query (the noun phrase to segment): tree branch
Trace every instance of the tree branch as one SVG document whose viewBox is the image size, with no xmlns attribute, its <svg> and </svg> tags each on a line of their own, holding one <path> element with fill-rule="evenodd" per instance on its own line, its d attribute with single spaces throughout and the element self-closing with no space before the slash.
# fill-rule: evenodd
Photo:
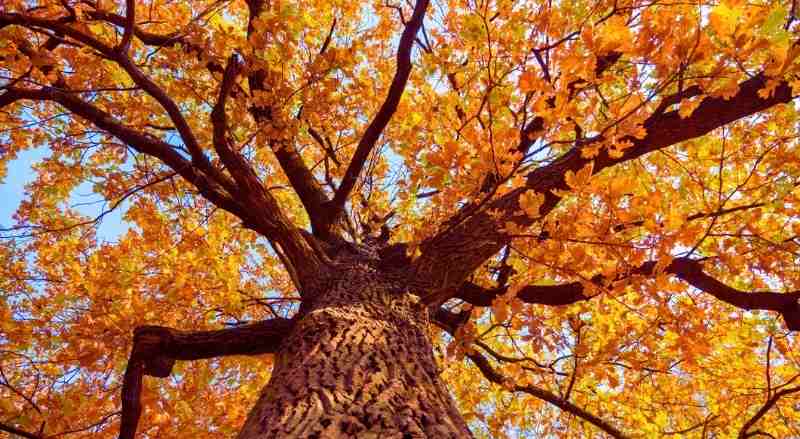
<svg viewBox="0 0 800 439">
<path fill-rule="evenodd" d="M 664 270 L 692 286 L 728 304 L 743 310 L 766 310 L 781 313 L 789 330 L 800 330 L 800 306 L 798 302 L 800 291 L 786 293 L 774 292 L 748 292 L 735 289 L 710 276 L 702 271 L 702 261 L 683 257 L 674 259 Z M 589 300 L 591 296 L 586 295 L 584 286 L 580 281 L 556 285 L 529 285 L 520 289 L 516 298 L 526 303 L 556 306 L 572 304 L 581 301 Z M 495 299 L 508 291 L 508 287 L 485 288 L 470 282 L 465 282 L 453 296 L 475 306 L 490 306 Z M 609 282 L 623 279 L 632 275 L 650 276 L 656 273 L 656 262 L 650 261 L 614 279 L 608 279 L 600 275 L 591 278 L 591 283 L 601 287 Z"/>
<path fill-rule="evenodd" d="M 524 156 L 536 140 L 535 134 L 544 129 L 544 125 L 545 119 L 541 116 L 536 116 L 524 126 L 521 132 L 520 141 L 516 149 Z M 596 76 L 600 76 L 620 59 L 622 53 L 613 51 L 597 58 L 594 72 Z M 572 93 L 579 85 L 587 83 L 582 79 L 578 79 L 571 82 L 567 85 L 567 89 Z M 546 103 L 552 109 L 555 105 L 555 98 L 549 98 Z"/>
<path fill-rule="evenodd" d="M 572 403 L 551 392 L 533 385 L 519 385 L 494 369 L 489 361 L 481 354 L 474 350 L 465 354 L 475 364 L 487 380 L 513 392 L 519 392 L 526 393 L 549 403 L 568 413 L 572 414 L 590 423 L 615 438 L 620 439 L 627 438 L 624 434 L 607 422 Z M 436 324 L 445 330 L 451 335 L 455 334 L 457 327 L 457 322 L 464 321 L 462 317 L 439 307 L 435 314 L 432 318 Z"/>
<path fill-rule="evenodd" d="M 577 282 L 557 285 L 527 285 L 518 291 L 516 298 L 523 302 L 531 304 L 540 304 L 554 306 L 568 305 L 581 301 L 589 300 L 591 297 L 585 295 L 583 285 Z M 507 293 L 509 287 L 486 288 L 471 282 L 467 281 L 457 291 L 454 297 L 462 300 L 474 306 L 486 307 L 491 306 L 493 301 L 498 297 Z M 597 283 L 603 282 L 601 277 Z"/>
<path fill-rule="evenodd" d="M 174 101 L 154 82 L 139 69 L 125 53 L 116 50 L 90 35 L 68 25 L 59 20 L 53 20 L 13 13 L 0 14 L 0 23 L 16 24 L 25 27 L 43 28 L 71 38 L 95 50 L 108 59 L 113 61 L 125 71 L 137 86 L 141 88 L 157 101 L 166 112 L 175 126 L 182 140 L 192 156 L 192 163 L 201 168 L 208 176 L 229 189 L 232 189 L 229 181 L 213 166 L 205 155 L 188 123 Z M 126 17 L 126 30 L 128 22 Z"/>
<path fill-rule="evenodd" d="M 597 416 L 549 391 L 533 385 L 520 385 L 513 382 L 493 368 L 488 360 L 480 353 L 474 351 L 466 355 L 478 368 L 487 380 L 508 389 L 513 392 L 520 392 L 525 393 L 545 401 L 553 405 L 566 412 L 576 416 L 590 423 L 608 434 L 613 438 L 622 439 L 628 437 L 619 430 L 607 422 Z"/>
<path fill-rule="evenodd" d="M 18 437 L 29 439 L 43 439 L 43 437 L 37 434 L 32 433 L 25 431 L 4 423 L 0 421 L 0 431 L 4 431 L 13 435 L 20 436 Z"/>
<path fill-rule="evenodd" d="M 194 53 L 201 63 L 206 52 L 204 48 L 196 44 L 177 33 L 162 35 L 148 32 L 139 27 L 134 25 L 132 28 L 132 34 L 144 44 L 148 46 L 161 47 L 173 47 L 179 44 L 186 53 Z M 127 23 L 126 17 L 103 10 L 99 9 L 93 9 L 95 10 L 85 11 L 86 16 L 94 20 L 104 21 L 113 25 L 125 28 Z M 224 67 L 219 63 L 209 59 L 206 63 L 206 67 L 210 72 L 223 74 Z M 93 1 L 83 0 L 84 2 L 89 4 L 96 8 Z"/>
<path fill-rule="evenodd" d="M 666 270 L 694 287 L 713 296 L 719 300 L 744 310 L 767 310 L 781 313 L 789 330 L 800 330 L 800 306 L 797 301 L 800 297 L 800 291 L 786 293 L 770 292 L 744 292 L 726 285 L 703 272 L 700 261 L 684 258 L 675 258 Z M 642 270 L 648 270 L 651 274 L 653 269 L 646 266 Z M 649 263 L 654 268 L 655 263 Z"/>
<path fill-rule="evenodd" d="M 277 318 L 239 327 L 212 331 L 187 332 L 159 326 L 143 326 L 135 329 L 133 346 L 123 382 L 122 391 L 122 416 L 119 439 L 134 439 L 142 408 L 140 399 L 143 376 L 168 377 L 176 360 L 194 360 L 234 355 L 255 355 L 276 352 L 280 344 L 293 326 L 293 320 L 281 318 Z"/>
<path fill-rule="evenodd" d="M 781 397 L 800 391 L 800 386 L 785 389 L 778 391 L 770 398 L 767 401 L 758 411 L 754 416 L 749 419 L 742 427 L 738 436 L 739 439 L 744 439 L 764 433 L 756 432 L 750 432 L 750 429 L 775 405 Z"/>
<path fill-rule="evenodd" d="M 117 48 L 117 50 L 123 53 L 127 53 L 132 39 L 135 25 L 135 0 L 126 0 L 126 15 L 123 36 Z"/>
<path fill-rule="evenodd" d="M 85 101 L 78 98 L 75 94 L 63 92 L 51 87 L 44 87 L 40 89 L 22 89 L 12 88 L 7 90 L 0 98 L 0 108 L 22 99 L 38 101 L 49 101 L 57 103 L 76 115 L 90 122 L 99 128 L 116 137 L 139 152 L 155 157 L 171 168 L 192 184 L 208 199 L 217 206 L 230 212 L 244 220 L 248 219 L 249 215 L 246 210 L 231 198 L 229 194 L 213 180 L 193 166 L 167 143 L 119 123 L 109 114 Z"/>
<path fill-rule="evenodd" d="M 300 276 L 300 281 L 304 283 L 298 286 L 302 294 L 312 291 L 324 260 L 320 256 L 310 245 L 299 229 L 293 225 L 281 210 L 276 200 L 265 190 L 249 193 L 246 200 L 233 199 L 231 194 L 226 193 L 226 189 L 219 186 L 216 179 L 210 178 L 176 152 L 171 145 L 121 124 L 114 120 L 109 114 L 82 100 L 72 93 L 67 93 L 51 87 L 45 87 L 40 89 L 10 89 L 0 96 L 0 108 L 22 99 L 56 102 L 78 116 L 82 117 L 101 129 L 118 138 L 138 151 L 155 157 L 170 167 L 195 186 L 203 196 L 216 205 L 242 219 L 246 227 L 253 229 L 272 241 L 278 243 Z M 250 204 L 241 204 L 245 200 Z"/>
<path fill-rule="evenodd" d="M 314 243 L 310 242 L 304 232 L 291 226 L 288 221 L 281 213 L 277 201 L 264 187 L 256 173 L 242 155 L 231 146 L 227 133 L 228 128 L 225 107 L 226 101 L 236 82 L 236 78 L 242 67 L 236 54 L 232 54 L 229 59 L 223 76 L 218 99 L 211 114 L 211 120 L 213 128 L 213 141 L 216 151 L 234 179 L 243 196 L 251 206 L 256 206 L 260 209 L 275 212 L 281 219 L 276 223 L 285 225 L 278 235 L 288 235 L 278 240 L 289 257 L 282 260 L 291 272 L 303 274 L 292 278 L 301 284 L 295 285 L 303 291 L 302 282 L 313 282 L 312 278 L 316 277 L 320 274 L 315 270 L 320 261 L 314 263 Z M 299 247 L 300 252 L 292 247 Z"/>
<path fill-rule="evenodd" d="M 327 138 L 323 139 L 322 135 L 313 128 L 309 126 L 307 130 L 310 135 L 326 154 L 334 163 L 337 167 L 342 165 L 339 161 L 335 151 Z"/>
<path fill-rule="evenodd" d="M 775 105 L 792 101 L 791 88 L 787 81 L 779 81 L 770 96 L 762 97 L 757 93 L 767 85 L 768 78 L 761 73 L 741 83 L 738 92 L 729 99 L 706 97 L 689 117 L 681 118 L 677 111 L 654 113 L 642 123 L 647 132 L 644 138 L 629 137 L 621 140 L 630 142 L 632 146 L 624 150 L 621 156 L 612 158 L 604 148 L 595 159 L 582 156 L 583 149 L 595 147 L 606 139 L 598 137 L 583 141 L 553 163 L 536 169 L 526 176 L 526 184 L 484 205 L 481 210 L 467 213 L 459 212 L 443 225 L 439 233 L 423 242 L 420 247 L 421 254 L 413 263 L 413 274 L 421 285 L 432 293 L 425 299 L 427 303 L 439 302 L 452 296 L 467 276 L 510 241 L 511 237 L 503 230 L 506 223 L 512 222 L 521 227 L 529 226 L 552 211 L 562 198 L 553 191 L 568 190 L 564 177 L 567 171 L 576 172 L 593 162 L 595 172 L 692 138 L 696 138 L 724 125 L 767 109 Z M 538 219 L 521 214 L 519 199 L 525 192 L 535 192 L 545 196 Z"/>
<path fill-rule="evenodd" d="M 237 54 L 233 54 L 229 59 L 223 75 L 218 98 L 211 114 L 211 120 L 213 128 L 213 144 L 220 158 L 234 179 L 240 189 L 249 193 L 262 191 L 263 187 L 252 168 L 239 153 L 231 147 L 227 132 L 228 130 L 225 106 L 227 98 L 236 83 L 236 79 L 241 69 Z"/>
<path fill-rule="evenodd" d="M 326 205 L 329 201 L 328 197 L 316 180 L 310 169 L 304 162 L 302 157 L 293 144 L 293 139 L 271 139 L 269 145 L 276 157 L 280 166 L 308 214 L 315 236 L 325 239 L 330 238 L 331 227 L 326 219 L 328 217 Z M 252 105 L 249 110 L 252 116 L 258 124 L 274 124 L 275 117 L 273 113 L 273 108 L 268 105 Z M 262 68 L 251 72 L 248 76 L 248 83 L 251 91 L 263 91 L 270 85 L 265 83 L 267 79 L 267 74 Z M 247 4 L 249 9 L 248 38 L 255 32 L 254 21 L 259 15 L 264 6 L 263 0 L 249 0 Z"/>
<path fill-rule="evenodd" d="M 344 211 L 344 206 L 352 191 L 369 155 L 395 112 L 406 87 L 412 69 L 411 54 L 416 35 L 422 25 L 429 0 L 417 0 L 411 18 L 406 24 L 400 40 L 396 58 L 396 70 L 386 98 L 377 113 L 368 126 L 358 145 L 337 191 L 331 203 L 331 209 L 327 214 L 329 215 L 328 224 L 332 223 Z"/>
</svg>

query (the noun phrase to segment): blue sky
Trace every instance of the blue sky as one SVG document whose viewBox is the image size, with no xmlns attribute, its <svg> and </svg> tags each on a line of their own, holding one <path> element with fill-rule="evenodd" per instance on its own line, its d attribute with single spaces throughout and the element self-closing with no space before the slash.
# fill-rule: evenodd
<svg viewBox="0 0 800 439">
<path fill-rule="evenodd" d="M 10 227 L 16 224 L 13 218 L 14 213 L 25 196 L 25 186 L 36 178 L 32 166 L 48 156 L 49 150 L 43 146 L 35 149 L 26 150 L 19 153 L 16 159 L 8 163 L 8 171 L 6 177 L 0 181 L 0 228 Z M 91 192 L 91 185 L 83 184 L 73 191 L 70 201 L 70 205 L 79 205 L 74 207 L 85 216 L 93 218 L 99 215 L 103 208 L 103 203 L 91 203 L 93 201 L 102 200 L 100 196 Z M 114 241 L 127 230 L 128 226 L 122 218 L 125 205 L 106 215 L 97 227 L 97 235 L 99 240 L 106 241 Z"/>
</svg>

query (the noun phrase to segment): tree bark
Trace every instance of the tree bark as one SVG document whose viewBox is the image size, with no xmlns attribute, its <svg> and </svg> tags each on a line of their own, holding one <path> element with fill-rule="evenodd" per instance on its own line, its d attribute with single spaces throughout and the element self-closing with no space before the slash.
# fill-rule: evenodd
<svg viewBox="0 0 800 439">
<path fill-rule="evenodd" d="M 239 439 L 274 438 L 467 438 L 472 436 L 439 375 L 432 351 L 427 309 L 403 284 L 376 269 L 369 258 L 353 256 L 346 260 L 338 260 L 324 277 L 323 288 L 300 312 L 293 329 L 278 351 L 271 378 L 240 432 Z"/>
</svg>

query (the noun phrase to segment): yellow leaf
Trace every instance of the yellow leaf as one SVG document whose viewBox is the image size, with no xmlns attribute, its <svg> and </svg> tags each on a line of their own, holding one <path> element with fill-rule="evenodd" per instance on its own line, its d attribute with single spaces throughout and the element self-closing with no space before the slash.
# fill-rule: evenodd
<svg viewBox="0 0 800 439">
<path fill-rule="evenodd" d="M 624 17 L 618 15 L 614 15 L 604 23 L 599 32 L 597 51 L 603 53 L 614 51 L 623 51 L 630 50 L 632 43 L 632 33 Z"/>
<path fill-rule="evenodd" d="M 579 189 L 585 186 L 592 174 L 594 162 L 593 161 L 588 163 L 576 173 L 568 170 L 565 174 L 565 181 L 568 187 L 572 189 Z"/>
<path fill-rule="evenodd" d="M 581 158 L 593 158 L 599 155 L 599 152 L 602 146 L 599 142 L 596 142 L 582 147 L 580 151 L 581 151 Z"/>
<path fill-rule="evenodd" d="M 607 375 L 607 377 L 610 387 L 615 388 L 619 386 L 619 380 L 614 372 L 613 371 Z"/>
<path fill-rule="evenodd" d="M 713 9 L 709 15 L 709 22 L 713 30 L 720 36 L 727 36 L 732 35 L 735 31 L 739 20 L 742 16 L 742 9 L 729 4 L 729 2 L 723 1 L 713 8 Z"/>
<path fill-rule="evenodd" d="M 772 79 L 767 81 L 766 85 L 757 92 L 759 97 L 763 99 L 767 99 L 773 95 L 775 89 L 780 85 L 779 81 Z"/>
<path fill-rule="evenodd" d="M 683 119 L 688 118 L 700 104 L 702 100 L 700 97 L 697 97 L 693 99 L 685 99 L 681 101 L 678 112 L 680 117 Z"/>
<path fill-rule="evenodd" d="M 519 87 L 522 92 L 527 93 L 533 91 L 539 90 L 540 83 L 541 81 L 535 73 L 531 71 L 526 71 L 520 75 L 519 80 Z"/>
<path fill-rule="evenodd" d="M 538 218 L 540 215 L 540 207 L 544 202 L 545 198 L 542 193 L 529 192 L 525 192 L 520 198 L 520 206 L 527 216 L 534 218 Z"/>
<path fill-rule="evenodd" d="M 641 125 L 637 125 L 631 134 L 633 137 L 640 140 L 645 138 L 647 134 L 647 130 Z"/>
</svg>

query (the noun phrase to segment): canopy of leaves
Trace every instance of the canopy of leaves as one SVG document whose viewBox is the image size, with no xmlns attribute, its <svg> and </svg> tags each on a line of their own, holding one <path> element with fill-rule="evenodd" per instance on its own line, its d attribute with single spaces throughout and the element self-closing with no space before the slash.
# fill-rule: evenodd
<svg viewBox="0 0 800 439">
<path fill-rule="evenodd" d="M 242 185 L 226 149 L 243 158 L 288 223 L 324 238 L 336 228 L 317 214 L 342 202 L 341 235 L 353 242 L 376 237 L 381 226 L 426 270 L 444 270 L 437 294 L 448 311 L 469 317 L 460 324 L 431 326 L 441 367 L 462 412 L 477 437 L 591 437 L 605 433 L 628 437 L 800 436 L 800 362 L 796 302 L 800 285 L 800 168 L 798 111 L 792 100 L 799 88 L 800 22 L 794 1 L 720 0 L 431 1 L 419 30 L 406 39 L 414 5 L 403 1 L 81 0 L 4 0 L 0 10 L 0 177 L 20 154 L 41 153 L 14 218 L 4 218 L 0 248 L 0 431 L 19 431 L 32 437 L 115 437 L 120 428 L 120 391 L 135 328 L 147 324 L 201 331 L 294 314 L 300 299 L 298 284 L 270 227 L 243 212 L 228 185 Z M 140 432 L 147 437 L 232 437 L 269 377 L 270 354 L 177 363 L 170 379 L 144 381 Z M 497 245 L 475 263 L 453 268 L 435 243 L 474 222 L 494 220 Z M 410 74 L 384 127 L 374 128 L 401 73 L 403 42 L 411 43 Z M 122 213 L 124 232 L 103 237 L 96 228 L 110 210 Z M 350 170 L 351 158 L 360 154 L 364 169 Z M 365 133 L 377 133 L 365 149 Z"/>
</svg>

